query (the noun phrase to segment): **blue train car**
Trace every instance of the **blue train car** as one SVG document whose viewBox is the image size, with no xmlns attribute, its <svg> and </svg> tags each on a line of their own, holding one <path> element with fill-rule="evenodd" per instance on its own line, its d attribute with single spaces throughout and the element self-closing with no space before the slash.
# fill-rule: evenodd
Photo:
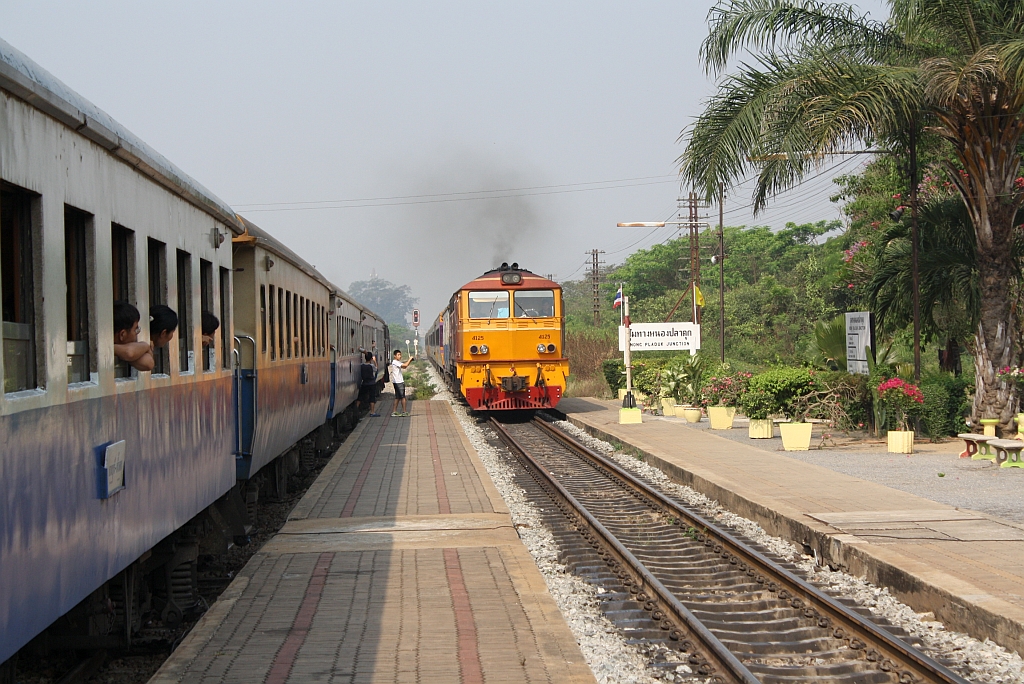
<svg viewBox="0 0 1024 684">
<path fill-rule="evenodd" d="M 0 680 L 7 660 L 36 637 L 67 648 L 124 646 L 139 627 L 143 611 L 172 626 L 197 599 L 196 563 L 200 553 L 218 553 L 249 530 L 260 488 L 279 488 L 301 452 L 326 446 L 334 429 L 355 419 L 359 348 L 388 347 L 387 326 L 273 237 L 253 225 L 106 115 L 8 44 L 0 40 L 0 378 L 0 665 Z M 113 351 L 113 301 L 126 300 L 139 308 L 145 340 L 151 308 L 166 304 L 178 312 L 179 325 L 168 346 L 155 350 L 155 369 L 141 373 L 115 358 Z M 219 317 L 220 328 L 211 338 L 202 332 L 203 312 Z"/>
</svg>

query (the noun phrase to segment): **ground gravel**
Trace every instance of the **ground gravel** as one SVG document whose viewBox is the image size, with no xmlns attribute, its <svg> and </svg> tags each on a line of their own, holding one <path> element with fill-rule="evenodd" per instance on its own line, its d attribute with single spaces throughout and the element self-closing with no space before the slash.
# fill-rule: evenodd
<svg viewBox="0 0 1024 684">
<path fill-rule="evenodd" d="M 950 660 L 958 673 L 974 682 L 988 682 L 996 684 L 1024 683 L 1024 662 L 1019 655 L 988 640 L 980 641 L 965 634 L 948 630 L 929 613 L 917 613 L 890 594 L 887 588 L 876 586 L 860 578 L 817 565 L 814 559 L 803 554 L 800 548 L 784 539 L 770 535 L 754 522 L 729 512 L 713 500 L 689 487 L 672 482 L 662 471 L 632 456 L 619 452 L 613 445 L 595 438 L 568 421 L 557 421 L 558 426 L 594 450 L 608 455 L 625 468 L 687 504 L 696 508 L 706 517 L 734 528 L 779 556 L 794 563 L 807 574 L 808 579 L 851 598 L 877 615 L 919 637 L 932 656 Z"/>
<path fill-rule="evenodd" d="M 577 642 L 587 663 L 600 684 L 645 684 L 668 681 L 668 677 L 676 678 L 675 673 L 656 671 L 648 667 L 651 657 L 667 657 L 666 653 L 651 653 L 627 642 L 612 622 L 603 615 L 599 607 L 601 590 L 572 574 L 566 566 L 558 561 L 558 547 L 551 532 L 544 527 L 539 509 L 527 499 L 525 492 L 516 484 L 514 472 L 502 450 L 489 443 L 485 432 L 476 422 L 465 405 L 454 400 L 431 367 L 431 380 L 437 390 L 434 399 L 450 401 L 467 437 L 478 453 L 488 473 L 509 509 L 518 534 L 535 560 L 553 597 Z M 685 675 L 690 668 L 680 663 L 679 676 Z"/>
</svg>

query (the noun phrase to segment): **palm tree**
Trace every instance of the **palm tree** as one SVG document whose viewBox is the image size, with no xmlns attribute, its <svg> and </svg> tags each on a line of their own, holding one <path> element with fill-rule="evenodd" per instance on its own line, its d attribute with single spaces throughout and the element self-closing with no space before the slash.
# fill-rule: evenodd
<svg viewBox="0 0 1024 684">
<path fill-rule="evenodd" d="M 709 14 L 710 32 L 700 51 L 706 70 L 720 75 L 737 52 L 750 51 L 755 57 L 721 79 L 719 88 L 693 126 L 682 134 L 688 144 L 680 159 L 682 175 L 709 198 L 739 178 L 758 173 L 753 198 L 755 209 L 763 208 L 771 195 L 790 187 L 826 157 L 859 144 L 906 151 L 924 126 L 946 140 L 950 160 L 946 168 L 969 214 L 974 238 L 978 284 L 978 316 L 975 331 L 975 417 L 996 417 L 1008 427 L 1015 409 L 1014 389 L 996 378 L 997 368 L 1012 364 L 1015 322 L 1009 284 L 1017 273 L 1011 254 L 1016 213 L 1024 200 L 1023 190 L 1014 183 L 1019 176 L 1024 119 L 1024 0 L 889 0 L 891 16 L 885 23 L 861 15 L 848 4 L 803 0 L 722 0 Z"/>
</svg>

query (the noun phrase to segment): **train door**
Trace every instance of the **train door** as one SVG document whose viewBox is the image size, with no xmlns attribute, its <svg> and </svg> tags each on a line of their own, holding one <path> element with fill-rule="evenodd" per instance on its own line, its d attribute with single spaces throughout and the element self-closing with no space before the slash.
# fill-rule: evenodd
<svg viewBox="0 0 1024 684">
<path fill-rule="evenodd" d="M 233 352 L 236 455 L 236 468 L 242 479 L 248 474 L 252 458 L 257 419 L 257 336 L 259 308 L 256 278 L 256 249 L 247 245 L 235 243 L 233 247 L 233 317 L 235 332 Z"/>
</svg>

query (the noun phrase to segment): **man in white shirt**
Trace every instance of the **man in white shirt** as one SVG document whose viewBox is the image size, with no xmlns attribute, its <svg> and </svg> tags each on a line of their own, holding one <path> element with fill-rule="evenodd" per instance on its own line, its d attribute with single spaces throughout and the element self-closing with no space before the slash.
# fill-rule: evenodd
<svg viewBox="0 0 1024 684">
<path fill-rule="evenodd" d="M 408 416 L 405 392 L 404 376 L 402 370 L 407 368 L 415 358 L 413 357 L 403 364 L 402 359 L 402 353 L 399 349 L 395 349 L 393 356 L 393 360 L 389 366 L 390 378 L 395 390 L 395 410 L 392 414 L 393 417 L 399 417 Z M 401 412 L 398 411 L 398 402 L 401 402 Z"/>
</svg>

